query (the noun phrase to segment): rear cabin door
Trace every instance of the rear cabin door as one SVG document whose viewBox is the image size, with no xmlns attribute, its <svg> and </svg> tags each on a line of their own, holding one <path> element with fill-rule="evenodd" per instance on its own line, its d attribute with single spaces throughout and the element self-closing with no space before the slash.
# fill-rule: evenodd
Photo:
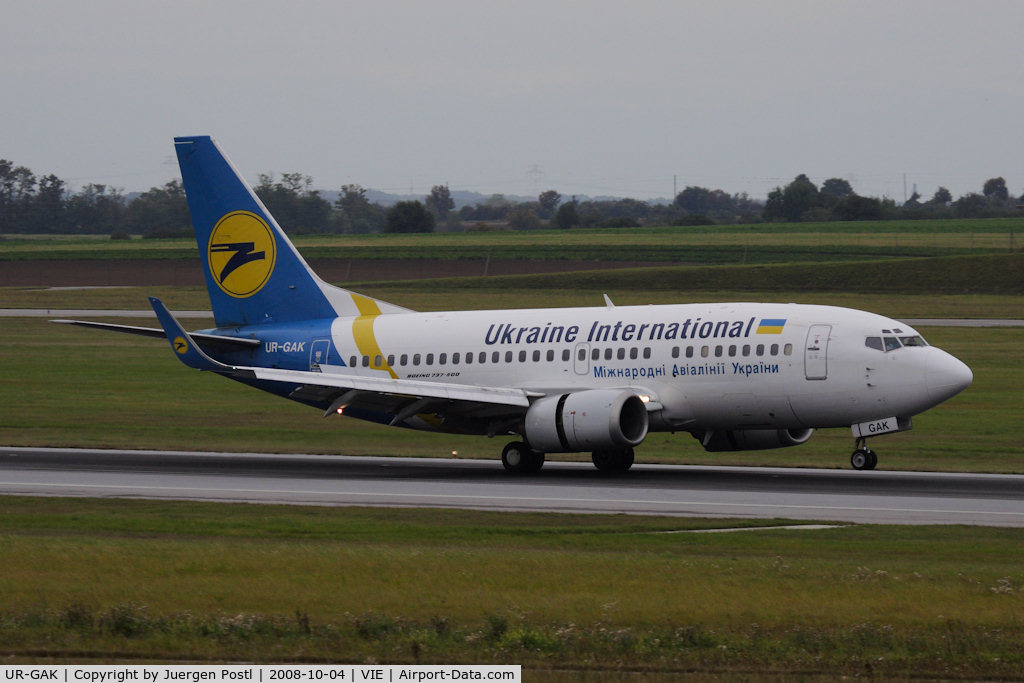
<svg viewBox="0 0 1024 683">
<path fill-rule="evenodd" d="M 805 376 L 807 380 L 827 380 L 827 355 L 831 325 L 810 325 L 805 346 Z"/>
</svg>

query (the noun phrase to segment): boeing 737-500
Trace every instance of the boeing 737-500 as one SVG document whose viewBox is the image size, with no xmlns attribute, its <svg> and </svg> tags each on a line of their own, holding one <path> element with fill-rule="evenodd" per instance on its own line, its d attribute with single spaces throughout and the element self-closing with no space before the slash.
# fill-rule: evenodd
<svg viewBox="0 0 1024 683">
<path fill-rule="evenodd" d="M 857 469 L 874 469 L 878 456 L 865 443 L 868 437 L 910 429 L 912 417 L 956 395 L 972 383 L 972 371 L 954 356 L 928 344 L 910 325 L 869 312 L 829 306 L 765 303 L 740 303 L 616 306 L 606 297 L 604 306 L 582 308 L 417 312 L 325 283 L 310 268 L 261 201 L 210 136 L 174 139 L 216 327 L 187 333 L 158 299 L 150 300 L 163 329 L 66 320 L 98 328 L 167 338 L 175 356 L 191 368 L 208 371 L 313 407 L 322 412 L 413 429 L 516 438 L 504 447 L 501 463 L 511 472 L 537 472 L 549 453 L 588 452 L 599 470 L 622 471 L 633 465 L 634 451 L 651 431 L 687 432 L 710 452 L 790 447 L 805 443 L 817 428 L 851 427 L 856 444 L 850 463 Z"/>
</svg>

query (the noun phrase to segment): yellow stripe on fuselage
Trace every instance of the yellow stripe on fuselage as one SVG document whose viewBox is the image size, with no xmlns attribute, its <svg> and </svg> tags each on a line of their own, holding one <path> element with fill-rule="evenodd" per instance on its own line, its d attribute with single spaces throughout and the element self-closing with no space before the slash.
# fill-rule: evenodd
<svg viewBox="0 0 1024 683">
<path fill-rule="evenodd" d="M 385 356 L 380 348 L 373 331 L 374 322 L 381 313 L 379 306 L 374 300 L 359 294 L 351 293 L 352 298 L 360 313 L 353 323 L 353 336 L 360 354 L 370 357 L 370 368 L 385 370 L 393 377 L 397 379 L 397 375 L 388 364 Z M 381 366 L 374 365 L 377 356 L 381 356 Z"/>
</svg>

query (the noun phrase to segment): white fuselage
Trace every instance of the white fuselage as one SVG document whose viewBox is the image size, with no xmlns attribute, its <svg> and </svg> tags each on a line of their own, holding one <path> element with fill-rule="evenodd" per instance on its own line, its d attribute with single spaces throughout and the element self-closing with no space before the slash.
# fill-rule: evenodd
<svg viewBox="0 0 1024 683">
<path fill-rule="evenodd" d="M 631 387 L 653 402 L 651 430 L 772 428 L 793 429 L 844 426 L 894 415 L 905 417 L 917 414 L 952 396 L 970 383 L 970 369 L 946 352 L 913 340 L 921 337 L 907 325 L 876 314 L 838 307 L 789 304 L 729 303 L 389 314 L 336 319 L 331 328 L 332 340 L 344 365 L 323 366 L 322 371 L 480 386 L 515 387 L 541 395 L 602 388 Z"/>
</svg>

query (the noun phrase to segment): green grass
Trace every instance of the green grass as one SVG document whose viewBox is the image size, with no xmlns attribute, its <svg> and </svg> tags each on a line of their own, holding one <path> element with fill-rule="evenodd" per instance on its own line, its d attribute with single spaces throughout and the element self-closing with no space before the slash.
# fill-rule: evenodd
<svg viewBox="0 0 1024 683">
<path fill-rule="evenodd" d="M 356 509 L 9 497 L 0 499 L 0 652 L 6 655 L 33 653 L 73 660 L 85 651 L 101 660 L 126 657 L 203 660 L 523 663 L 528 668 L 728 672 L 891 676 L 1016 677 L 1024 674 L 1024 572 L 1020 563 L 1021 530 L 956 527 L 848 527 L 819 531 L 770 530 L 731 534 L 682 534 L 690 529 L 771 524 L 779 521 L 688 520 L 623 516 L 515 514 L 461 511 Z"/>
</svg>

